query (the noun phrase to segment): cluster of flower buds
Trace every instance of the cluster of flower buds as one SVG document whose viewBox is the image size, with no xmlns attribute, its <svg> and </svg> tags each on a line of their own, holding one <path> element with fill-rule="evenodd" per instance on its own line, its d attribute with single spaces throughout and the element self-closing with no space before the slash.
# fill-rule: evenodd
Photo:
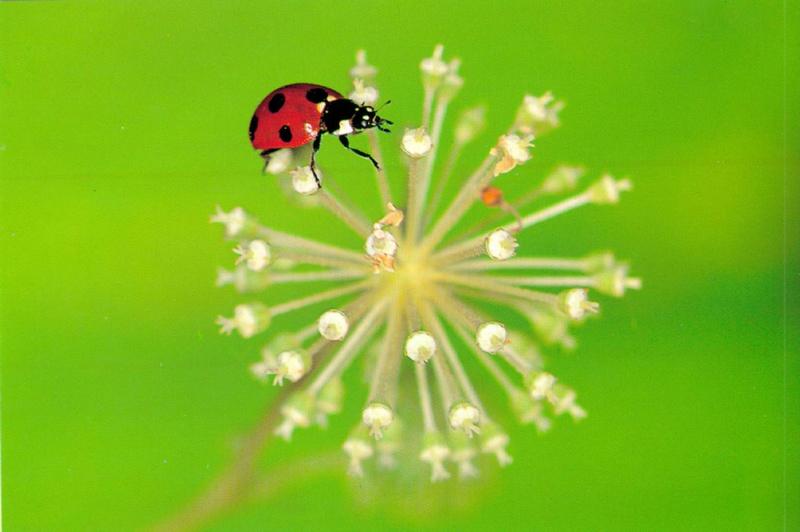
<svg viewBox="0 0 800 532">
<path fill-rule="evenodd" d="M 281 303 L 248 302 L 236 306 L 231 317 L 217 318 L 222 332 L 250 338 L 266 330 L 275 317 L 291 312 L 312 312 L 310 324 L 290 334 L 278 334 L 268 341 L 250 370 L 258 380 L 294 388 L 280 408 L 281 420 L 274 432 L 289 441 L 296 429 L 327 425 L 329 416 L 342 411 L 345 373 L 357 358 L 365 358 L 370 392 L 343 445 L 352 475 L 362 475 L 372 461 L 380 468 L 414 469 L 402 459 L 410 455 L 432 481 L 446 480 L 456 470 L 460 478 L 476 477 L 478 456 L 490 455 L 501 467 L 511 463 L 509 434 L 492 416 L 494 402 L 483 404 L 483 375 L 477 378 L 467 357 L 475 360 L 502 390 L 516 419 L 545 433 L 556 418 L 565 414 L 577 421 L 587 416 L 574 391 L 544 368 L 543 349 L 576 347 L 571 330 L 599 313 L 596 294 L 618 297 L 641 286 L 640 279 L 628 275 L 629 267 L 606 251 L 579 258 L 530 256 L 522 231 L 585 205 L 614 205 L 632 183 L 606 174 L 582 190 L 575 190 L 584 171 L 580 166 L 560 165 L 519 198 L 507 199 L 494 180 L 509 180 L 528 170 L 534 138 L 557 127 L 563 103 L 548 92 L 538 97 L 526 94 L 512 124 L 490 149 L 476 171 L 458 181 L 460 187 L 438 217 L 437 202 L 444 198 L 448 176 L 459 172 L 458 159 L 464 145 L 475 140 L 485 125 L 485 109 L 475 106 L 460 113 L 449 152 L 437 166 L 437 155 L 443 148 L 445 114 L 463 85 L 458 59 L 444 60 L 444 48 L 438 45 L 420 64 L 424 98 L 420 126 L 405 130 L 399 143 L 409 183 L 400 203 L 394 203 L 383 168 L 375 172 L 384 215 L 375 222 L 333 187 L 322 188 L 309 166 L 297 166 L 294 161 L 309 160 L 291 149 L 274 152 L 264 170 L 282 176 L 296 197 L 312 199 L 317 207 L 325 208 L 358 236 L 364 247 L 354 250 L 261 226 L 240 208 L 212 216 L 235 243 L 235 270 L 220 270 L 217 283 L 250 293 L 278 283 L 296 283 L 304 294 Z M 367 106 L 378 101 L 377 70 L 360 50 L 350 74 L 354 87 L 351 99 Z M 492 227 L 489 220 L 450 239 L 450 235 L 475 203 L 508 221 Z M 529 320 L 528 330 L 512 330 L 486 313 L 499 304 Z M 377 161 L 382 161 L 376 136 L 369 137 Z M 310 291 L 314 283 L 334 283 L 331 287 Z"/>
</svg>

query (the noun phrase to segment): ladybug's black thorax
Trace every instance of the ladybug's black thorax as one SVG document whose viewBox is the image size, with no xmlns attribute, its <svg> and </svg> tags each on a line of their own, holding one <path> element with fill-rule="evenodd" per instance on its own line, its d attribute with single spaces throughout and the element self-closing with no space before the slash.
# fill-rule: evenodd
<svg viewBox="0 0 800 532">
<path fill-rule="evenodd" d="M 338 130 L 342 121 L 350 121 L 359 107 L 351 100 L 343 98 L 328 102 L 325 106 L 321 116 L 321 130 L 332 133 Z"/>
</svg>

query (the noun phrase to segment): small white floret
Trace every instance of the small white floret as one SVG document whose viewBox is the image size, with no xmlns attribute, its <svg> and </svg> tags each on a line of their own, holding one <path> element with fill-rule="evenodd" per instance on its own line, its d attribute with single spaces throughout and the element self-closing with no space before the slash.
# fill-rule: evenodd
<svg viewBox="0 0 800 532">
<path fill-rule="evenodd" d="M 530 394 L 533 399 L 537 401 L 550 398 L 553 394 L 553 390 L 557 380 L 555 376 L 547 372 L 536 372 L 530 376 L 528 385 Z"/>
<path fill-rule="evenodd" d="M 513 459 L 508 453 L 506 449 L 509 442 L 509 437 L 504 433 L 498 433 L 485 440 L 481 448 L 484 453 L 493 454 L 496 456 L 499 466 L 504 467 L 512 463 Z"/>
<path fill-rule="evenodd" d="M 557 394 L 554 403 L 554 412 L 556 415 L 560 415 L 566 412 L 576 421 L 585 418 L 587 415 L 586 411 L 576 402 L 576 394 L 574 390 L 570 389 L 566 389 Z"/>
<path fill-rule="evenodd" d="M 268 174 L 276 175 L 284 173 L 291 167 L 293 160 L 293 153 L 291 149 L 281 149 L 270 154 L 265 170 Z"/>
<path fill-rule="evenodd" d="M 338 341 L 344 338 L 348 331 L 349 323 L 347 316 L 342 312 L 338 310 L 330 310 L 323 313 L 318 320 L 318 330 L 323 337 L 332 341 Z"/>
<path fill-rule="evenodd" d="M 501 228 L 495 230 L 486 237 L 484 244 L 485 250 L 488 256 L 495 260 L 507 260 L 515 255 L 518 244 L 517 239 L 507 230 Z"/>
<path fill-rule="evenodd" d="M 401 146 L 402 150 L 411 158 L 421 158 L 428 154 L 431 150 L 433 144 L 432 139 L 423 127 L 414 129 L 407 129 L 402 137 Z"/>
<path fill-rule="evenodd" d="M 559 297 L 561 309 L 573 320 L 581 320 L 589 313 L 597 313 L 599 310 L 599 304 L 588 300 L 588 290 L 584 288 L 574 288 L 562 292 Z"/>
<path fill-rule="evenodd" d="M 463 145 L 473 140 L 478 133 L 485 127 L 485 109 L 479 106 L 468 110 L 461 114 L 455 126 L 455 139 L 458 144 Z"/>
<path fill-rule="evenodd" d="M 422 75 L 424 85 L 428 88 L 434 88 L 438 86 L 449 71 L 448 65 L 442 60 L 443 50 L 443 45 L 437 45 L 431 57 L 423 59 L 420 64 Z"/>
<path fill-rule="evenodd" d="M 372 457 L 374 453 L 373 448 L 369 441 L 358 437 L 350 437 L 343 445 L 343 449 L 350 459 L 348 473 L 352 476 L 360 477 L 363 476 L 363 469 L 362 462 Z"/>
<path fill-rule="evenodd" d="M 367 239 L 365 246 L 366 253 L 371 257 L 385 256 L 394 257 L 397 251 L 397 243 L 393 235 L 388 232 L 383 230 L 377 223 L 372 232 Z"/>
<path fill-rule="evenodd" d="M 273 384 L 278 385 L 282 385 L 285 378 L 291 382 L 296 382 L 305 375 L 308 369 L 307 358 L 304 353 L 298 350 L 290 350 L 282 352 L 277 355 L 277 365 L 275 369 L 275 376 Z"/>
<path fill-rule="evenodd" d="M 593 185 L 588 190 L 589 196 L 592 202 L 598 204 L 614 204 L 619 202 L 621 192 L 632 190 L 632 183 L 627 179 L 623 179 L 617 180 L 608 174 L 605 174 Z"/>
<path fill-rule="evenodd" d="M 265 329 L 269 322 L 269 311 L 261 305 L 251 304 L 239 304 L 234 309 L 234 315 L 232 318 L 218 317 L 216 323 L 221 326 L 221 332 L 225 334 L 231 334 L 235 329 L 243 338 L 248 338 Z"/>
<path fill-rule="evenodd" d="M 374 106 L 378 100 L 379 94 L 377 89 L 364 83 L 363 79 L 354 79 L 354 90 L 349 95 L 351 100 L 358 104 L 365 106 Z"/>
<path fill-rule="evenodd" d="M 502 135 L 497 145 L 491 152 L 498 160 L 494 167 L 494 174 L 495 176 L 509 172 L 519 165 L 523 164 L 531 159 L 530 148 L 532 146 L 533 136 L 529 135 L 520 136 L 512 134 L 512 135 Z"/>
<path fill-rule="evenodd" d="M 250 270 L 256 271 L 260 271 L 266 267 L 271 261 L 271 250 L 269 245 L 262 240 L 253 240 L 246 244 L 241 244 L 233 249 L 239 256 L 235 264 L 245 263 Z"/>
<path fill-rule="evenodd" d="M 497 322 L 487 322 L 480 325 L 477 330 L 476 337 L 477 343 L 481 350 L 488 353 L 496 353 L 503 349 L 507 342 L 508 338 L 508 334 L 504 324 Z"/>
<path fill-rule="evenodd" d="M 246 213 L 241 207 L 237 207 L 226 213 L 217 205 L 216 212 L 210 219 L 211 223 L 222 223 L 225 227 L 226 235 L 229 237 L 233 237 L 238 235 L 244 227 L 246 220 Z"/>
<path fill-rule="evenodd" d="M 354 79 L 370 80 L 376 76 L 377 72 L 377 68 L 367 62 L 366 50 L 358 50 L 356 53 L 356 65 L 350 69 L 349 75 Z"/>
<path fill-rule="evenodd" d="M 450 451 L 447 446 L 439 444 L 434 444 L 423 449 L 420 455 L 420 459 L 430 464 L 432 469 L 431 474 L 431 482 L 437 482 L 450 478 L 450 474 L 444 466 L 444 461 L 450 456 Z"/>
<path fill-rule="evenodd" d="M 394 418 L 392 409 L 388 406 L 384 404 L 376 402 L 372 402 L 362 411 L 362 421 L 369 429 L 371 436 L 377 440 L 382 438 L 383 432 L 392 422 Z"/>
<path fill-rule="evenodd" d="M 407 339 L 405 345 L 405 353 L 408 358 L 417 363 L 426 363 L 436 352 L 437 346 L 434 338 L 430 333 L 423 331 L 418 331 L 411 334 Z"/>
<path fill-rule="evenodd" d="M 310 195 L 315 193 L 320 189 L 320 185 L 315 178 L 310 166 L 301 166 L 290 172 L 292 180 L 292 186 L 295 191 L 296 192 L 302 195 Z"/>
<path fill-rule="evenodd" d="M 481 417 L 480 410 L 473 405 L 466 402 L 462 402 L 452 406 L 449 411 L 448 420 L 451 427 L 455 430 L 462 430 L 467 436 L 471 437 L 475 434 L 480 432 L 479 426 Z"/>
</svg>

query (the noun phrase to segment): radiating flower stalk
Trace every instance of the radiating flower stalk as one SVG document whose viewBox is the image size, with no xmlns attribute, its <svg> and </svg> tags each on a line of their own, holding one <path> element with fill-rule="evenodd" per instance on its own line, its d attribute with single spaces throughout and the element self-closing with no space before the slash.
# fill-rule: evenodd
<svg viewBox="0 0 800 532">
<path fill-rule="evenodd" d="M 453 127 L 453 141 L 447 153 L 444 127 L 449 107 L 463 85 L 458 60 L 446 61 L 439 45 L 420 65 L 423 101 L 420 121 L 397 136 L 407 170 L 403 181 L 392 167 L 392 187 L 383 167 L 376 171 L 376 184 L 384 216 L 372 221 L 346 199 L 321 169 L 322 188 L 308 169 L 306 154 L 284 150 L 275 154 L 265 169 L 286 178 L 294 194 L 313 198 L 363 240 L 363 249 L 348 249 L 268 228 L 239 207 L 214 214 L 212 221 L 224 224 L 226 236 L 235 242 L 235 269 L 221 271 L 217 284 L 229 284 L 252 297 L 218 320 L 222 333 L 266 339 L 250 370 L 257 379 L 294 388 L 280 409 L 282 419 L 273 432 L 288 441 L 298 429 L 327 424 L 329 417 L 342 411 L 344 373 L 360 358 L 367 358 L 371 372 L 363 408 L 342 446 L 352 475 L 363 475 L 368 463 L 391 469 L 402 456 L 411 456 L 427 465 L 432 482 L 447 479 L 455 471 L 461 479 L 478 475 L 477 460 L 481 454 L 493 456 L 502 467 L 512 462 L 509 437 L 501 422 L 505 413 L 491 412 L 481 398 L 487 376 L 500 386 L 516 419 L 541 431 L 549 430 L 552 417 L 567 415 L 576 420 L 586 417 L 574 390 L 544 368 L 539 353 L 542 346 L 575 346 L 570 329 L 600 312 L 594 294 L 622 297 L 628 289 L 640 288 L 640 279 L 628 275 L 628 266 L 605 251 L 578 257 L 535 257 L 519 239 L 520 232 L 584 206 L 616 204 L 631 182 L 605 174 L 579 189 L 583 168 L 562 165 L 542 179 L 532 179 L 524 167 L 533 161 L 535 139 L 557 128 L 563 103 L 548 92 L 540 96 L 526 95 L 507 131 L 485 150 L 485 159 L 472 173 L 460 174 L 459 158 L 484 128 L 485 112 L 481 107 L 463 110 Z M 360 51 L 350 72 L 354 88 L 350 98 L 372 106 L 378 102 L 377 71 Z M 313 293 L 282 302 L 253 297 L 253 293 L 289 282 L 316 289 Z M 313 316 L 306 327 L 291 332 L 267 333 L 273 318 L 289 312 Z M 529 330 L 514 330 L 488 313 L 487 306 L 500 304 L 522 315 L 531 325 Z M 497 225 L 457 231 L 466 214 L 477 207 L 483 220 L 497 220 Z M 514 201 L 503 198 L 502 187 L 516 178 L 534 185 Z M 365 133 L 373 156 L 383 162 L 377 136 L 373 130 Z M 486 373 L 470 374 L 464 366 L 473 357 Z M 439 206 L 446 197 L 451 184 L 457 189 L 438 216 Z"/>
</svg>

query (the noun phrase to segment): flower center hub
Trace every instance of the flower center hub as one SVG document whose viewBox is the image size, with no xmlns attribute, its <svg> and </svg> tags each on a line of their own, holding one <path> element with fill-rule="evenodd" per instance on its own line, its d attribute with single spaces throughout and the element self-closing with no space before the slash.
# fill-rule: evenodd
<svg viewBox="0 0 800 532">
<path fill-rule="evenodd" d="M 408 244 L 402 248 L 395 271 L 386 275 L 387 280 L 393 284 L 398 296 L 403 297 L 419 297 L 430 291 L 429 288 L 433 278 L 433 271 L 427 258 L 427 254 L 419 253 L 415 246 Z"/>
</svg>

